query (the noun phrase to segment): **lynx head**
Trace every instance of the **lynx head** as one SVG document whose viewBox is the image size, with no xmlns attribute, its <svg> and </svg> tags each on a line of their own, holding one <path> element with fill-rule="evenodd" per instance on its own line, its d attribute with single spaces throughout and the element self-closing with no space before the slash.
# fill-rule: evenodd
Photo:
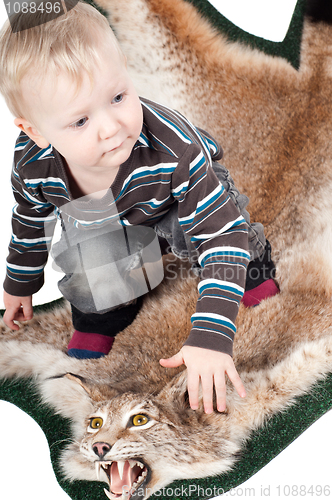
<svg viewBox="0 0 332 500">
<path fill-rule="evenodd" d="M 109 485 L 104 491 L 111 500 L 144 499 L 176 479 L 205 477 L 228 470 L 233 463 L 239 448 L 238 444 L 230 439 L 226 414 L 216 414 L 206 415 L 202 409 L 195 411 L 190 409 L 186 388 L 186 371 L 175 377 L 159 394 L 119 393 L 114 389 L 106 386 L 97 386 L 79 377 L 67 374 L 62 380 L 71 387 L 66 391 L 72 400 L 75 387 L 83 400 L 81 408 L 89 409 L 84 420 L 79 422 L 75 419 L 79 412 L 73 409 L 72 417 L 74 421 L 74 442 L 64 451 L 61 462 L 66 477 L 72 480 L 81 479 L 96 481 L 103 481 Z M 78 408 L 78 399 L 76 395 L 74 407 Z"/>
</svg>

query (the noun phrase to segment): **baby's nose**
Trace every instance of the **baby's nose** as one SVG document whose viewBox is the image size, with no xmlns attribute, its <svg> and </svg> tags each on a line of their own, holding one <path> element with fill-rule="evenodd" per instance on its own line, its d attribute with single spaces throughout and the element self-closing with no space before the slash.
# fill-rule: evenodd
<svg viewBox="0 0 332 500">
<path fill-rule="evenodd" d="M 101 140 L 102 139 L 107 139 L 115 136 L 119 131 L 121 127 L 117 120 L 115 120 L 109 117 L 105 117 L 102 121 L 99 132 Z"/>
</svg>

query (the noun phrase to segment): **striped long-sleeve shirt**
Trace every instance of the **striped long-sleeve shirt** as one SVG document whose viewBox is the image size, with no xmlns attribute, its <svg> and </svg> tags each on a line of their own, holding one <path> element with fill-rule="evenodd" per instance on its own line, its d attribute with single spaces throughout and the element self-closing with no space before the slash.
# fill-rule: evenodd
<svg viewBox="0 0 332 500">
<path fill-rule="evenodd" d="M 141 99 L 144 119 L 142 131 L 127 161 L 121 165 L 116 177 L 110 188 L 119 218 L 119 223 L 123 225 L 144 225 L 153 227 L 168 211 L 174 202 L 178 201 L 178 216 L 181 227 L 190 237 L 199 257 L 198 262 L 202 269 L 198 290 L 199 294 L 196 311 L 192 317 L 192 329 L 185 344 L 218 350 L 232 355 L 232 342 L 236 331 L 235 322 L 240 301 L 244 292 L 246 269 L 249 259 L 247 229 L 246 223 L 213 172 L 211 162 L 222 158 L 222 151 L 219 145 L 208 133 L 196 128 L 177 112 L 145 99 Z M 7 275 L 3 286 L 9 294 L 22 296 L 31 295 L 40 289 L 43 283 L 43 269 L 47 260 L 49 244 L 57 212 L 61 212 L 61 206 L 72 200 L 64 158 L 51 146 L 42 150 L 22 132 L 16 144 L 12 174 L 12 185 L 17 204 L 13 208 L 12 224 L 13 230 L 7 262 Z M 100 217 L 103 217 L 103 202 L 108 199 L 106 194 L 100 201 Z M 82 220 L 84 216 L 84 204 L 82 204 Z M 49 227 L 45 233 L 45 222 Z"/>
</svg>

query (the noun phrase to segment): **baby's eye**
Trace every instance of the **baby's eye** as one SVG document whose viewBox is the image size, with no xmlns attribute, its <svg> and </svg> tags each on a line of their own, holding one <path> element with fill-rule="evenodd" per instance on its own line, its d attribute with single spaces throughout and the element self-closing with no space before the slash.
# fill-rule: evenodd
<svg viewBox="0 0 332 500">
<path fill-rule="evenodd" d="M 76 128 L 80 128 L 84 126 L 88 119 L 89 118 L 86 117 L 82 118 L 76 122 L 71 125 L 71 127 Z"/>
<path fill-rule="evenodd" d="M 119 94 L 113 98 L 112 103 L 116 104 L 121 102 L 123 99 L 124 95 L 125 94 L 121 93 Z"/>
</svg>

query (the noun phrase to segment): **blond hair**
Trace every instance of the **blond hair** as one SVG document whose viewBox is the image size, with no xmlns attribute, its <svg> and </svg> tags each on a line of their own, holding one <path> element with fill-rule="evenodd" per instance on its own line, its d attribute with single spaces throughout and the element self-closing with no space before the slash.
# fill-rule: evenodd
<svg viewBox="0 0 332 500">
<path fill-rule="evenodd" d="M 60 72 L 66 72 L 79 86 L 86 71 L 91 79 L 94 65 L 99 62 L 100 48 L 103 44 L 106 48 L 111 43 L 124 58 L 121 50 L 106 18 L 93 7 L 83 2 L 79 2 L 74 7 L 63 15 L 47 22 L 44 13 L 40 12 L 15 15 L 15 21 L 22 26 L 22 20 L 27 27 L 30 15 L 33 23 L 38 25 L 34 27 L 13 32 L 13 20 L 6 21 L 0 33 L 0 92 L 4 97 L 8 107 L 15 117 L 21 117 L 28 118 L 23 96 L 22 80 L 26 75 L 37 76 L 39 82 L 50 73 L 55 79 Z"/>
</svg>

